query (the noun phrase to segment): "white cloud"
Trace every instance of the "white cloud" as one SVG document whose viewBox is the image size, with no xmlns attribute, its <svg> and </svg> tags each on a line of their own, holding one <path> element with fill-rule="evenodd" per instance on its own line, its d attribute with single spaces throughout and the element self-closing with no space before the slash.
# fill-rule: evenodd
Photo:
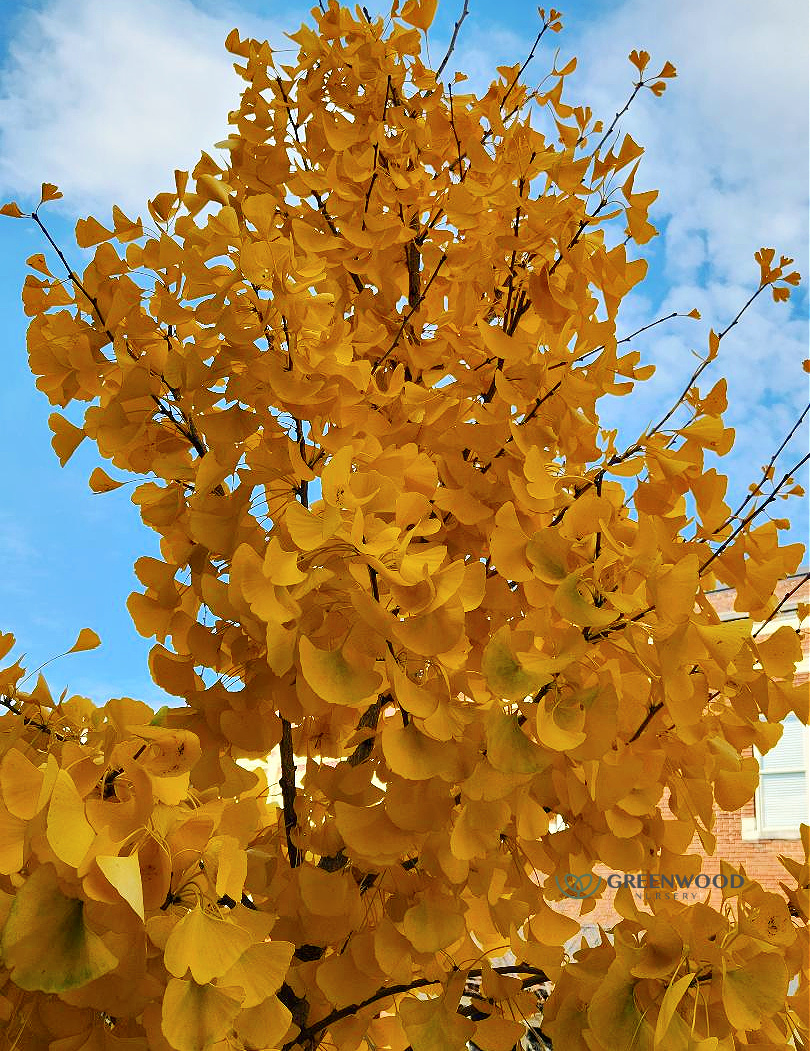
<svg viewBox="0 0 810 1051">
<path fill-rule="evenodd" d="M 765 6 L 749 0 L 684 0 L 677 4 L 653 4 L 630 0 L 574 35 L 574 46 L 581 57 L 578 77 L 588 101 L 595 99 L 600 113 L 611 115 L 630 88 L 632 68 L 624 59 L 631 48 L 645 48 L 652 53 L 651 73 L 666 59 L 674 61 L 679 74 L 660 101 L 644 92 L 622 123 L 648 149 L 639 186 L 652 185 L 664 190 L 655 208 L 659 216 L 677 218 L 675 241 L 666 255 L 671 276 L 683 279 L 703 261 L 701 249 L 691 249 L 687 259 L 679 253 L 690 236 L 705 239 L 706 260 L 720 279 L 750 281 L 752 251 L 781 236 L 780 248 L 791 254 L 807 252 L 806 230 L 796 220 L 807 213 L 807 12 L 790 0 L 776 0 Z"/>
<path fill-rule="evenodd" d="M 806 282 L 810 280 L 806 217 L 808 209 L 807 10 L 787 0 L 762 5 L 749 0 L 685 0 L 675 5 L 629 0 L 572 32 L 568 44 L 581 60 L 571 90 L 609 120 L 628 95 L 634 71 L 625 58 L 632 48 L 644 48 L 653 55 L 649 69 L 654 73 L 669 58 L 679 71 L 661 100 L 642 94 L 619 125 L 647 149 L 635 189 L 658 188 L 662 192 L 651 213 L 663 236 L 662 270 L 656 281 L 662 300 L 655 314 L 700 308 L 705 322 L 676 321 L 660 327 L 636 341 L 646 360 L 658 364 L 657 377 L 608 411 L 621 414 L 623 432 L 628 439 L 678 396 L 696 363 L 692 349 L 705 353 L 708 326 L 720 330 L 730 322 L 756 286 L 759 274 L 752 253 L 765 244 L 793 257 Z M 806 379 L 799 364 L 807 354 L 806 291 L 800 291 L 791 305 L 775 304 L 765 292 L 723 342 L 719 359 L 705 374 L 700 388 L 706 390 L 723 374 L 730 385 L 727 423 L 737 428 L 736 446 L 721 468 L 731 476 L 730 491 L 739 495 L 789 430 L 806 398 Z M 653 319 L 648 306 L 630 297 L 622 314 L 621 330 L 626 333 Z M 793 443 L 794 460 L 803 441 L 806 429 Z"/>
<path fill-rule="evenodd" d="M 37 192 L 41 180 L 57 182 L 73 210 L 109 209 L 113 201 L 133 211 L 142 211 L 146 198 L 173 186 L 173 169 L 193 167 L 202 149 L 209 150 L 227 134 L 227 113 L 236 106 L 243 82 L 234 72 L 223 41 L 235 22 L 230 14 L 207 14 L 185 0 L 47 0 L 37 9 L 20 14 L 0 77 L 0 191 L 6 196 Z M 237 16 L 243 33 L 247 29 L 263 37 L 277 34 L 270 23 Z"/>
</svg>

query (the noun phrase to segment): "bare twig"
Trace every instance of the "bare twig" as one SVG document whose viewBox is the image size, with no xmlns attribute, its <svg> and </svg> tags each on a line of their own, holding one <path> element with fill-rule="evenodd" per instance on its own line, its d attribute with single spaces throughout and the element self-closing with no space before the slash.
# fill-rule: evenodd
<svg viewBox="0 0 810 1051">
<path fill-rule="evenodd" d="M 652 429 L 645 434 L 645 440 L 659 432 L 675 413 L 694 384 L 703 372 L 714 359 L 714 356 L 707 356 L 695 370 L 679 397 L 670 409 Z M 752 294 L 731 322 L 717 336 L 718 345 L 731 329 L 736 326 L 743 315 L 765 288 L 770 286 L 764 283 Z"/>
<path fill-rule="evenodd" d="M 779 611 L 785 604 L 810 578 L 810 572 L 802 575 L 797 584 L 786 593 L 774 608 L 769 615 L 752 634 L 752 638 L 756 638 L 760 633 L 774 618 Z"/>
<path fill-rule="evenodd" d="M 586 215 L 584 219 L 580 220 L 578 227 L 566 248 L 566 252 L 570 251 L 578 242 L 583 233 L 596 217 L 599 213 L 607 204 L 607 197 L 602 197 L 600 203 L 591 215 Z M 549 268 L 549 277 L 553 274 L 564 258 L 564 254 L 562 250 Z"/>
<path fill-rule="evenodd" d="M 644 85 L 643 78 L 634 85 L 634 89 L 621 110 L 617 111 L 610 125 L 595 149 L 591 152 L 591 156 L 595 157 L 599 152 L 612 133 L 619 120 L 629 108 L 639 91 Z"/>
<path fill-rule="evenodd" d="M 32 214 L 33 219 L 56 253 L 65 268 L 72 283 L 84 296 L 92 306 L 97 317 L 111 343 L 114 343 L 114 338 L 108 327 L 101 313 L 97 300 L 89 294 L 57 244 L 52 237 L 35 210 Z"/>
<path fill-rule="evenodd" d="M 531 420 L 543 403 L 552 397 L 561 388 L 562 380 L 560 380 L 551 388 L 540 397 L 536 399 L 535 404 L 526 416 L 516 424 L 521 426 Z M 506 446 L 515 439 L 510 435 L 506 440 L 503 447 L 499 450 L 487 464 L 481 468 L 481 473 L 485 473 L 491 468 L 492 463 L 506 453 Z"/>
<path fill-rule="evenodd" d="M 455 24 L 452 36 L 447 50 L 439 66 L 436 71 L 436 80 L 438 81 L 455 47 L 457 39 L 461 26 L 469 14 L 468 0 L 464 0 L 463 9 L 458 19 Z"/>
<path fill-rule="evenodd" d="M 542 26 L 535 39 L 529 54 L 510 84 L 500 104 L 501 108 L 504 106 L 512 91 L 518 82 L 534 56 L 537 47 L 542 38 L 551 25 L 551 21 L 546 21 Z"/>
<path fill-rule="evenodd" d="M 771 457 L 769 462 L 763 470 L 762 479 L 746 497 L 737 508 L 721 526 L 714 530 L 715 534 L 720 532 L 739 516 L 751 501 L 761 494 L 762 487 L 768 480 L 776 461 L 781 453 L 786 447 L 810 411 L 810 403 L 804 409 L 789 433 Z"/>
<path fill-rule="evenodd" d="M 457 153 L 457 162 L 459 170 L 459 178 L 463 183 L 466 173 L 463 164 L 461 144 L 457 131 L 455 123 L 454 104 L 452 84 L 448 84 L 450 116 L 450 123 L 456 145 Z"/>
<path fill-rule="evenodd" d="M 362 1009 L 383 999 L 394 996 L 431 985 L 440 984 L 441 979 L 420 978 L 408 983 L 380 988 L 371 996 L 360 1002 L 335 1010 L 319 1021 L 302 1029 L 297 1036 L 283 1045 L 282 1051 L 290 1051 L 298 1045 L 303 1047 L 312 1046 L 309 1042 L 336 1022 L 354 1015 Z"/>
<path fill-rule="evenodd" d="M 724 552 L 743 530 L 775 500 L 781 489 L 810 459 L 810 452 L 803 457 L 790 469 L 782 477 L 762 504 L 752 510 L 738 525 L 734 530 L 700 567 L 699 572 L 701 576 L 709 566 Z"/>
<path fill-rule="evenodd" d="M 417 309 L 421 300 L 420 276 L 421 262 L 421 254 L 415 240 L 405 244 L 405 257 L 408 274 L 408 303 L 411 308 Z M 419 230 L 419 214 L 415 212 L 409 225 L 417 234 Z"/>
</svg>

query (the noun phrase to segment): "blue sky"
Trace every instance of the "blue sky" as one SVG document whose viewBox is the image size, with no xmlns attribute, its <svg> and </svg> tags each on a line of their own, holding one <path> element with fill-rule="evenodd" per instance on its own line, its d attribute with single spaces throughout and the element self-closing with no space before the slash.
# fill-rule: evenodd
<svg viewBox="0 0 810 1051">
<path fill-rule="evenodd" d="M 607 419 L 630 439 L 682 388 L 694 365 L 691 349 L 703 350 L 709 326 L 723 327 L 745 301 L 757 278 L 752 252 L 765 244 L 791 256 L 808 276 L 808 10 L 793 0 L 684 0 L 678 3 L 561 1 L 566 30 L 539 51 L 526 79 L 542 78 L 557 47 L 563 60 L 576 53 L 580 66 L 570 82 L 571 101 L 585 103 L 608 120 L 624 102 L 631 84 L 630 49 L 645 47 L 659 64 L 670 58 L 680 74 L 662 99 L 641 96 L 621 125 L 648 149 L 635 188 L 662 190 L 652 216 L 662 233 L 647 249 L 651 277 L 622 309 L 621 335 L 674 310 L 701 309 L 703 322 L 675 321 L 636 343 L 645 360 L 659 365 L 658 375 L 630 398 L 606 407 Z M 66 197 L 49 211 L 52 233 L 68 249 L 75 218 L 92 213 L 104 222 L 115 202 L 131 213 L 143 212 L 146 199 L 173 186 L 173 169 L 192 167 L 201 151 L 222 139 L 240 87 L 222 43 L 232 26 L 283 47 L 308 10 L 267 0 L 45 0 L 5 3 L 0 28 L 0 199 L 35 204 L 42 180 L 58 183 Z M 50 449 L 49 406 L 27 371 L 21 293 L 26 256 L 45 247 L 30 224 L 0 218 L 0 299 L 4 382 L 0 393 L 0 629 L 14 631 L 29 670 L 71 646 L 81 626 L 92 626 L 103 638 L 101 650 L 60 659 L 46 671 L 55 692 L 65 687 L 99 701 L 127 694 L 161 705 L 165 699 L 150 681 L 145 663 L 150 643 L 136 635 L 125 608 L 126 597 L 137 585 L 132 570 L 134 559 L 157 548 L 130 502 L 131 486 L 100 497 L 89 492 L 86 479 L 98 462 L 87 442 L 63 470 Z M 741 495 L 807 401 L 807 378 L 799 365 L 808 352 L 807 294 L 805 285 L 786 308 L 763 298 L 723 343 L 709 382 L 726 375 L 738 444 L 723 468 L 731 475 L 730 493 Z M 485 87 L 495 66 L 524 59 L 537 29 L 536 5 L 524 0 L 470 0 L 471 13 L 448 69 L 468 72 L 474 87 Z M 441 0 L 430 49 L 440 59 L 462 0 Z M 807 539 L 806 506 L 791 504 L 795 539 Z M 793 444 L 794 461 L 808 444 L 806 429 Z"/>
</svg>

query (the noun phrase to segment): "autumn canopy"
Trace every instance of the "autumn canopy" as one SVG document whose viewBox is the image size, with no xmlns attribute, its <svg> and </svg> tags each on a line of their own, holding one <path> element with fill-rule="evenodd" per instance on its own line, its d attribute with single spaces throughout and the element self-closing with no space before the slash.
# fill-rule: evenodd
<svg viewBox="0 0 810 1051">
<path fill-rule="evenodd" d="M 708 454 L 727 454 L 735 436 L 724 424 L 725 384 L 709 377 L 730 317 L 716 323 L 682 399 L 628 446 L 618 444 L 613 401 L 650 376 L 642 339 L 616 332 L 618 304 L 644 276 L 653 191 L 637 189 L 640 145 L 562 97 L 574 61 L 527 88 L 521 66 L 503 67 L 480 98 L 444 60 L 434 71 L 419 58 L 436 0 L 409 0 L 387 20 L 328 4 L 294 35 L 297 59 L 233 32 L 226 41 L 246 86 L 227 141 L 150 202 L 145 224 L 122 213 L 77 223 L 77 250 L 32 256 L 24 292 L 31 371 L 53 405 L 53 446 L 62 463 L 87 439 L 105 462 L 89 479 L 98 494 L 129 482 L 143 521 L 160 535 L 160 558 L 139 558 L 129 608 L 139 633 L 152 639 L 151 676 L 180 706 L 154 712 L 135 698 L 53 700 L 43 679 L 27 694 L 18 663 L 0 672 L 7 713 L 0 720 L 0 1047 L 22 1051 L 227 1051 L 316 1048 L 510 1051 L 537 1010 L 536 984 L 554 982 L 541 1027 L 562 1051 L 781 1049 L 806 1024 L 807 976 L 787 995 L 807 953 L 808 866 L 785 872 L 788 899 L 746 881 L 722 906 L 652 901 L 648 910 L 620 890 L 621 924 L 595 948 L 565 955 L 580 924 L 557 908 L 567 876 L 603 864 L 620 872 L 694 872 L 693 834 L 712 852 L 713 804 L 736 810 L 752 797 L 759 773 L 746 748 L 770 749 L 789 711 L 807 722 L 807 697 L 791 684 L 799 646 L 791 629 L 756 638 L 751 625 L 773 614 L 775 583 L 800 565 L 802 546 L 781 546 L 772 503 L 795 483 L 766 479 L 736 507 Z M 799 276 L 765 248 L 750 292 L 784 300 Z M 676 70 L 633 51 L 628 88 L 660 94 Z M 742 619 L 721 624 L 705 592 L 732 585 Z M 237 763 L 279 750 L 281 788 Z M 540 10 L 537 40 L 561 28 L 559 12 Z M 45 213 L 6 205 L 2 211 L 35 221 L 50 242 Z M 98 642 L 83 630 L 77 649 Z M 46 183 L 42 203 L 61 195 Z"/>
</svg>

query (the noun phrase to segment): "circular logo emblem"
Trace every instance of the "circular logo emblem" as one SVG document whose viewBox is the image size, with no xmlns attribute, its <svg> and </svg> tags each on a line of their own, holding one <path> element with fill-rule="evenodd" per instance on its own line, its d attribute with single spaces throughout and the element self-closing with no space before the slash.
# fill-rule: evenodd
<svg viewBox="0 0 810 1051">
<path fill-rule="evenodd" d="M 566 873 L 563 877 L 555 874 L 555 881 L 562 894 L 573 899 L 586 899 L 595 894 L 602 884 L 602 878 L 591 873 L 581 874 Z"/>
</svg>

